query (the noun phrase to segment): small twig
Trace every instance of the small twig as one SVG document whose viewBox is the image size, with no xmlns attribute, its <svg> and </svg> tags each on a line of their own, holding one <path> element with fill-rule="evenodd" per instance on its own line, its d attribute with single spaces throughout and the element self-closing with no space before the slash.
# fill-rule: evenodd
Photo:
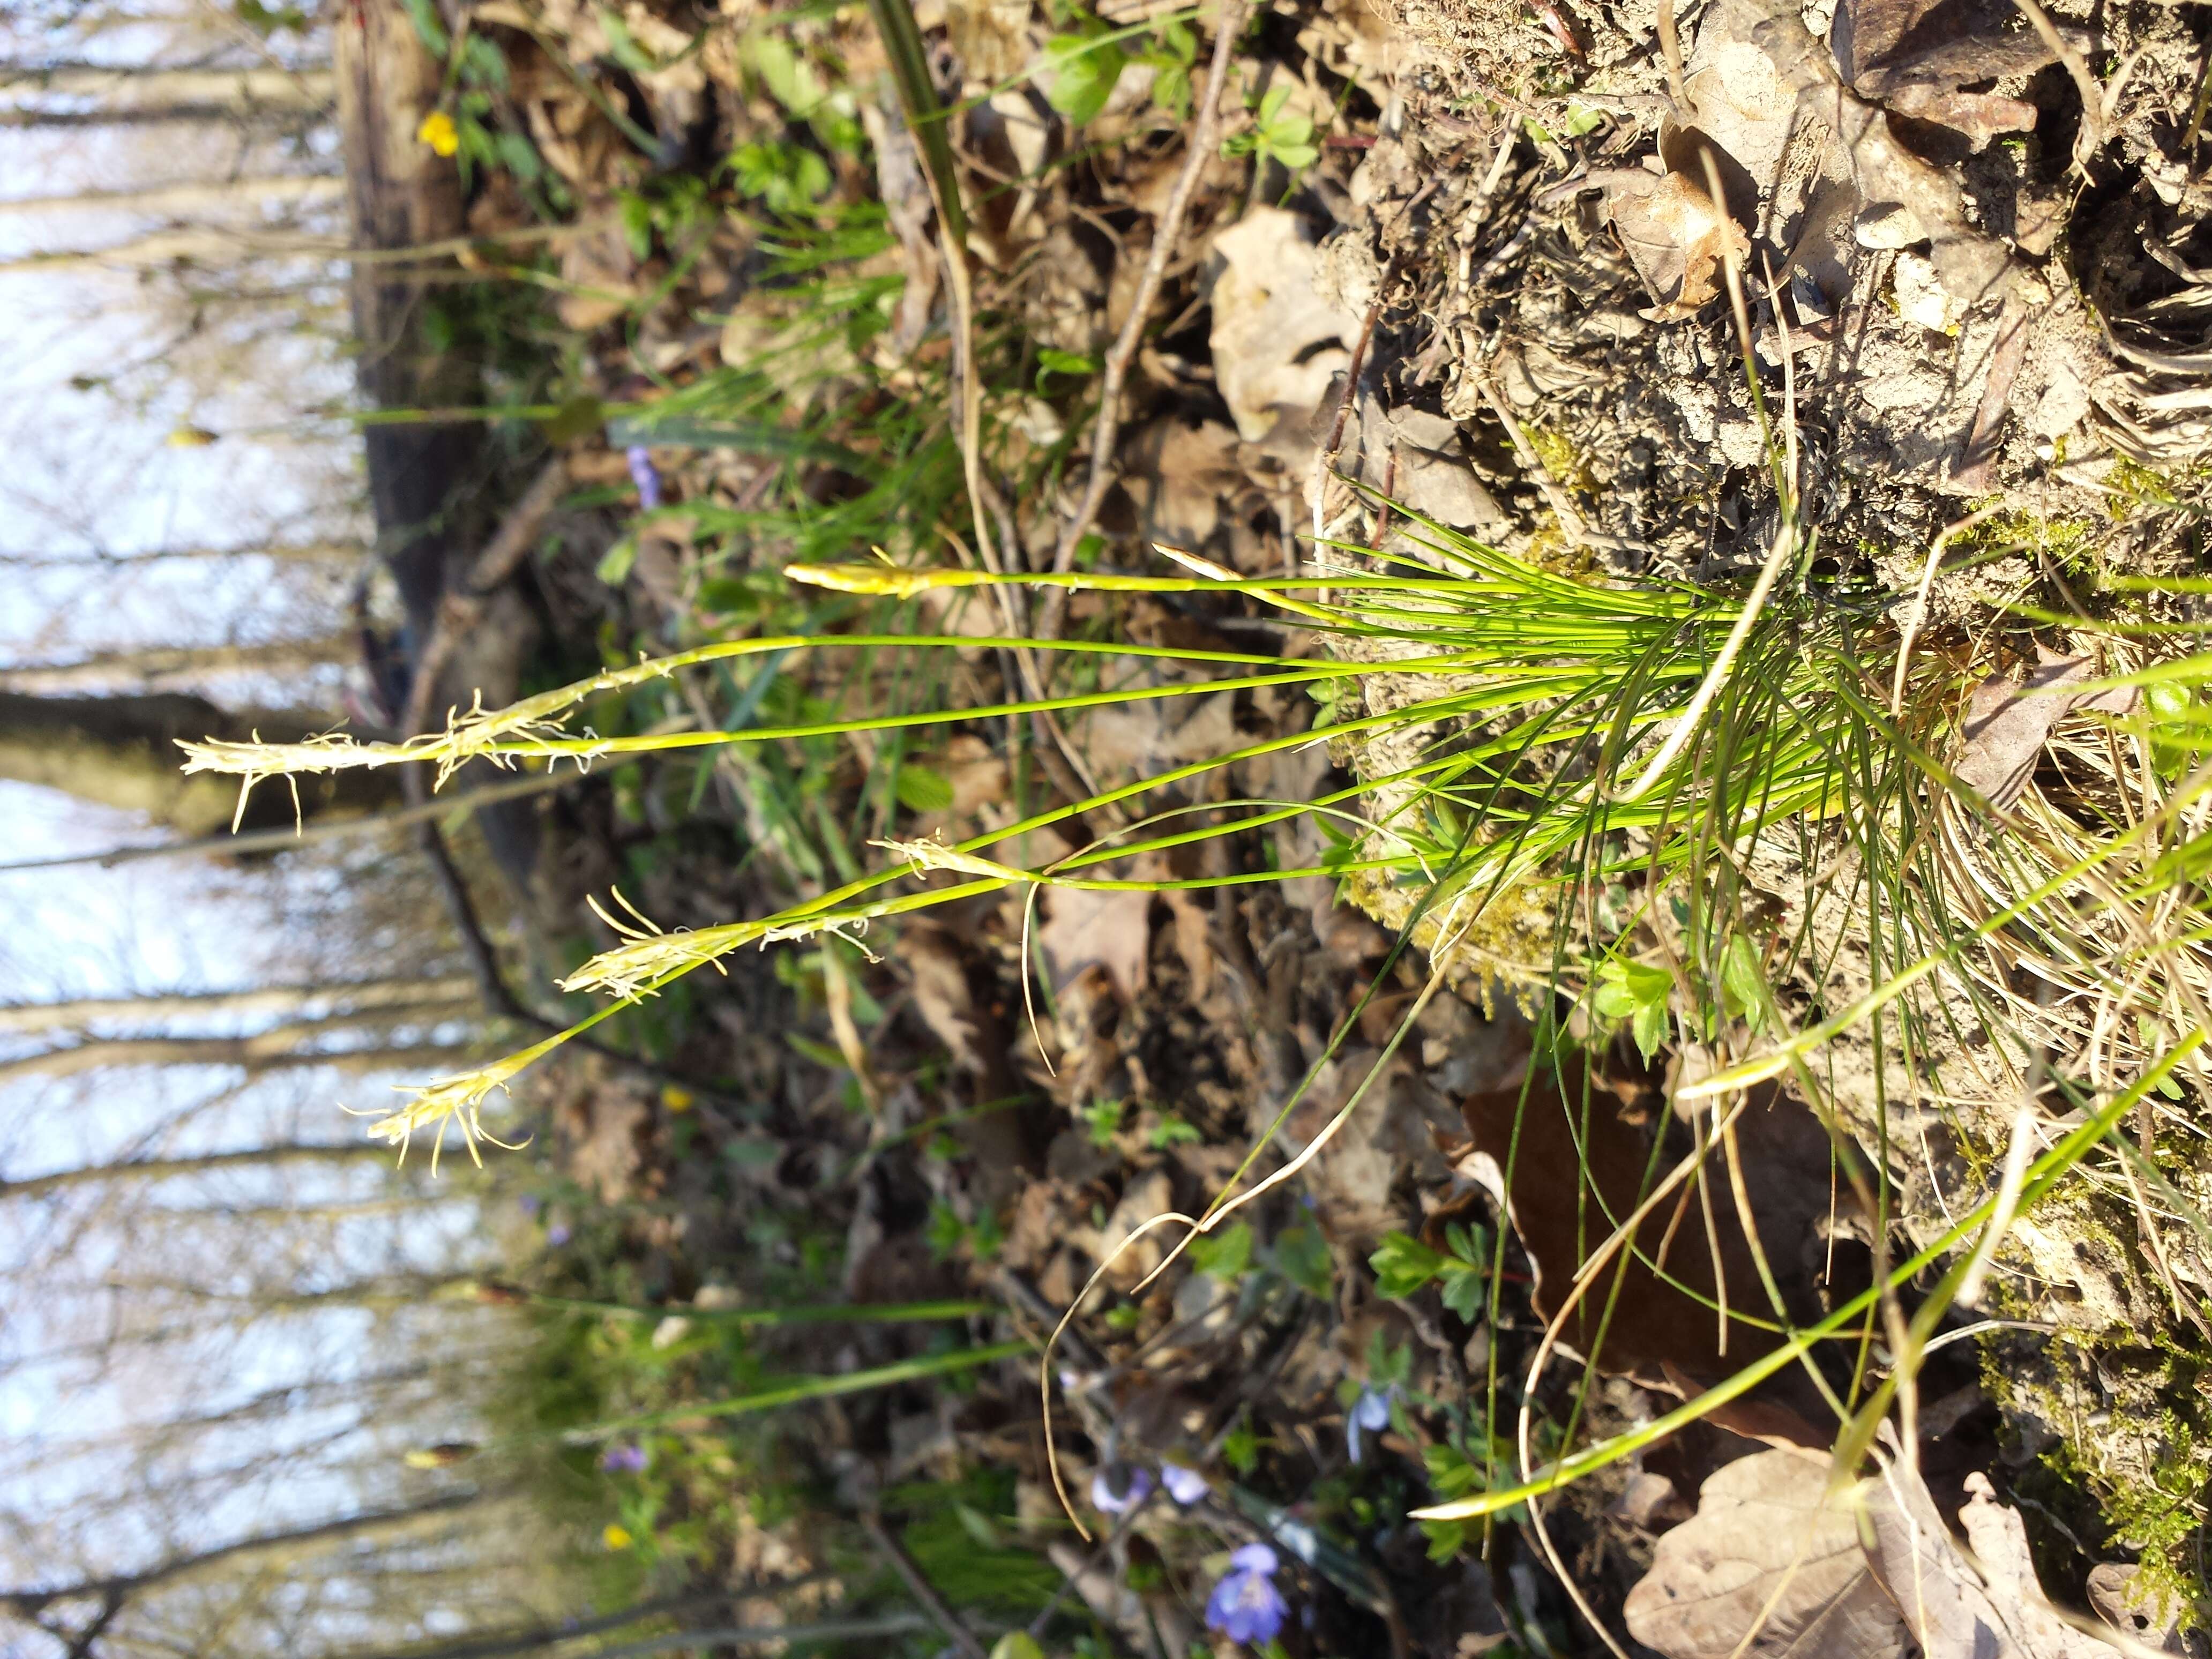
<svg viewBox="0 0 2212 1659">
<path fill-rule="evenodd" d="M 1396 485 L 1398 469 L 1398 454 L 1395 441 L 1389 445 L 1383 480 L 1381 489 L 1381 501 L 1370 543 L 1370 550 L 1378 555 L 1382 552 L 1391 520 L 1394 492 Z"/>
<path fill-rule="evenodd" d="M 1011 1267 L 1001 1267 L 992 1275 L 991 1286 L 1007 1301 L 1042 1328 L 1048 1329 L 1060 1318 L 1060 1310 L 1053 1307 L 1027 1279 Z M 1108 1362 L 1079 1331 L 1070 1329 L 1061 1340 L 1075 1366 L 1088 1373 L 1103 1370 Z"/>
<path fill-rule="evenodd" d="M 1571 544 L 1580 546 L 1590 544 L 1591 535 L 1579 514 L 1527 440 L 1519 423 L 1492 377 L 1486 371 L 1477 375 L 1475 383 L 1502 423 L 1522 468 L 1537 484 L 1565 534 Z"/>
<path fill-rule="evenodd" d="M 1675 9 L 1672 0 L 1657 0 L 1656 27 L 1657 38 L 1666 68 L 1669 90 L 1678 117 L 1686 119 L 1690 107 L 1686 89 Z"/>
<path fill-rule="evenodd" d="M 900 1541 L 884 1523 L 879 1514 L 872 1509 L 862 1511 L 860 1518 L 864 1528 L 915 1597 L 967 1659 L 989 1659 L 981 1641 L 964 1626 Z"/>
<path fill-rule="evenodd" d="M 1486 258 L 1482 265 L 1472 272 L 1468 285 L 1473 290 L 1478 292 L 1533 240 L 1537 222 L 1532 217 L 1524 221 L 1516 231 Z"/>
<path fill-rule="evenodd" d="M 1944 550 L 1950 542 L 2003 508 L 2006 504 L 2001 501 L 1990 504 L 1941 530 L 1932 543 L 1902 632 L 1893 679 L 1890 713 L 1893 720 L 1900 716 L 1911 653 L 1918 634 L 1924 623 L 1932 586 Z"/>
<path fill-rule="evenodd" d="M 1984 392 L 1953 479 L 1956 487 L 1973 494 L 1990 488 L 1997 452 L 1997 441 L 2008 411 L 2011 390 L 2025 357 L 2029 330 L 2029 313 L 2015 296 L 2008 295 L 2002 305 Z"/>
<path fill-rule="evenodd" d="M 2073 80 L 2082 102 L 2082 112 L 2073 149 L 2073 167 L 2086 177 L 2087 161 L 2104 147 L 2106 110 L 2102 90 L 2081 54 L 2061 34 L 2039 0 L 2020 0 L 2021 8 L 2045 46 L 2057 57 Z"/>
<path fill-rule="evenodd" d="M 1215 151 L 1219 126 L 1219 106 L 1246 13 L 1246 0 L 1224 0 L 1218 21 L 1218 35 L 1185 161 L 1160 218 L 1127 317 L 1106 360 L 1085 490 L 1055 548 L 1052 568 L 1060 574 L 1072 569 L 1075 553 L 1116 475 L 1114 465 L 1123 386 L 1141 342 L 1149 314 L 1200 178 Z M 1046 638 L 1056 637 L 1065 605 L 1064 595 L 1057 590 L 1048 594 L 1041 609 L 1039 632 Z"/>
<path fill-rule="evenodd" d="M 1029 1635 L 1041 1640 L 1045 1629 L 1071 1593 L 1080 1593 L 1080 1580 L 1103 1565 L 1110 1551 L 1130 1534 L 1145 1509 L 1158 1493 L 1155 1487 L 1117 1520 L 1113 1528 L 1096 1544 L 1091 1554 L 1073 1573 L 1062 1567 L 1063 1583 L 1028 1627 Z"/>
<path fill-rule="evenodd" d="M 1315 461 L 1312 535 L 1317 544 L 1325 532 L 1325 502 L 1328 483 L 1335 471 L 1349 418 L 1357 399 L 1359 380 L 1372 337 L 1385 303 L 1388 289 L 1395 274 L 1397 255 L 1394 252 L 1381 275 L 1375 300 L 1370 303 L 1351 353 L 1345 383 L 1325 445 L 1317 452 Z"/>
</svg>

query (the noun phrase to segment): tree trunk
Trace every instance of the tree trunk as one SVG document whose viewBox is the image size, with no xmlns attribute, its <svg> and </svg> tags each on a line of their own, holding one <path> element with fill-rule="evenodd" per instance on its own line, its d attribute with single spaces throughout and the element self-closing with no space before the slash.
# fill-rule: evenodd
<svg viewBox="0 0 2212 1659">
<path fill-rule="evenodd" d="M 0 272 L 38 270 L 51 271 L 103 266 L 149 267 L 174 264 L 235 266 L 255 258 L 339 257 L 345 250 L 342 239 L 324 234 L 202 225 L 166 229 L 97 250 L 64 250 L 22 256 L 0 262 Z"/>
<path fill-rule="evenodd" d="M 336 200 L 344 193 L 344 179 L 335 175 L 306 173 L 183 183 L 135 191 L 91 191 L 66 195 L 21 198 L 0 201 L 0 217 L 48 213 L 98 211 L 185 217 L 210 212 L 232 204 L 258 205 L 283 202 L 314 202 Z"/>
<path fill-rule="evenodd" d="M 462 235 L 466 216 L 457 167 L 419 141 L 419 124 L 442 97 L 444 70 L 425 51 L 403 0 L 353 0 L 336 27 L 336 57 L 343 150 L 357 250 L 418 248 Z M 481 424 L 413 423 L 371 425 L 363 434 L 377 539 L 405 605 L 414 651 L 425 651 L 437 636 L 445 599 L 470 583 L 476 550 L 489 535 L 487 448 Z M 426 275 L 403 266 L 356 261 L 351 283 L 362 401 L 374 409 L 468 408 L 483 400 L 479 367 L 458 354 L 433 349 L 422 325 Z M 438 672 L 427 704 L 434 712 L 480 696 L 488 708 L 514 698 L 538 628 L 532 612 L 504 585 Z M 538 812 L 523 802 L 481 808 L 477 817 L 499 865 L 529 904 L 538 848 Z"/>
<path fill-rule="evenodd" d="M 312 1163 L 352 1162 L 371 1158 L 387 1162 L 392 1155 L 389 1146 L 366 1139 L 329 1143 L 291 1143 L 187 1157 L 137 1159 L 57 1170 L 15 1181 L 0 1180 L 0 1198 L 34 1198 L 79 1186 L 122 1181 L 149 1182 L 258 1167 Z"/>
<path fill-rule="evenodd" d="M 329 109 L 335 96 L 335 80 L 329 69 L 290 70 L 265 66 L 228 69 L 129 68 L 87 64 L 63 64 L 47 67 L 15 66 L 0 67 L 0 92 L 15 100 L 28 96 L 99 100 L 99 116 L 187 110 L 202 118 L 251 114 L 261 111 L 320 111 Z"/>
<path fill-rule="evenodd" d="M 59 568 L 143 565 L 171 561 L 215 561 L 259 557 L 279 562 L 315 563 L 358 559 L 365 550 L 364 544 L 351 540 L 213 548 L 155 549 L 126 553 L 100 552 L 55 553 L 26 550 L 0 550 L 0 566 L 24 568 Z M 282 292 L 274 297 L 291 300 L 297 295 Z"/>
<path fill-rule="evenodd" d="M 139 813 L 188 837 L 209 835 L 230 825 L 239 800 L 236 782 L 210 774 L 184 775 L 177 742 L 212 737 L 244 739 L 256 732 L 270 741 L 298 741 L 325 726 L 294 714 L 234 715 L 198 696 L 167 692 L 94 698 L 46 698 L 0 690 L 0 779 L 57 788 L 103 805 Z M 359 769 L 299 778 L 297 810 L 301 816 L 359 815 L 387 807 L 400 799 L 400 785 L 392 769 Z M 295 797 L 283 782 L 264 784 L 248 799 L 240 823 L 257 829 L 295 823 Z"/>
<path fill-rule="evenodd" d="M 441 100 L 442 70 L 423 47 L 403 0 L 362 0 L 342 9 L 336 29 L 337 101 L 356 248 L 410 248 L 465 234 L 465 210 L 456 164 L 434 152 L 416 136 L 422 119 Z M 474 515 L 459 513 L 464 484 L 474 482 L 482 465 L 483 435 L 477 426 L 378 425 L 363 433 L 373 510 L 377 529 L 418 641 L 428 639 L 440 599 L 476 539 Z M 482 403 L 481 379 L 476 366 L 457 354 L 434 352 L 422 335 L 425 288 L 419 275 L 368 264 L 355 267 L 352 291 L 362 401 L 377 409 L 468 406 Z"/>
<path fill-rule="evenodd" d="M 352 1012 L 454 1004 L 473 1004 L 477 995 L 474 981 L 465 977 L 425 979 L 390 979 L 303 986 L 280 986 L 251 990 L 76 1000 L 40 1004 L 0 1005 L 0 1035 L 71 1030 L 95 1023 L 169 1024 L 175 1021 L 217 1017 L 295 1014 L 318 1005 Z"/>
<path fill-rule="evenodd" d="M 98 653 L 73 662 L 29 665 L 0 670 L 0 692 L 48 696 L 124 684 L 153 692 L 218 673 L 295 671 L 356 659 L 361 647 L 358 634 L 348 631 L 313 638 L 246 645 L 194 647 L 152 647 Z"/>
<path fill-rule="evenodd" d="M 301 1047 L 304 1036 L 328 1028 L 284 1026 L 250 1037 L 144 1037 L 94 1040 L 0 1063 L 0 1085 L 29 1078 L 61 1078 L 106 1068 L 199 1066 L 237 1067 L 253 1074 L 283 1069 L 324 1066 L 354 1073 L 389 1070 L 437 1073 L 459 1070 L 474 1045 L 465 1043 L 315 1049 Z"/>
<path fill-rule="evenodd" d="M 52 1607 L 76 1602 L 96 1602 L 109 1609 L 122 1606 L 139 1593 L 163 1584 L 205 1576 L 210 1570 L 252 1565 L 265 1570 L 298 1564 L 331 1545 L 398 1541 L 434 1531 L 444 1519 L 495 1495 L 483 1491 L 446 1494 L 405 1508 L 368 1511 L 312 1526 L 237 1541 L 193 1555 L 177 1558 L 146 1571 L 46 1588 L 0 1591 L 0 1606 L 33 1621 Z"/>
</svg>

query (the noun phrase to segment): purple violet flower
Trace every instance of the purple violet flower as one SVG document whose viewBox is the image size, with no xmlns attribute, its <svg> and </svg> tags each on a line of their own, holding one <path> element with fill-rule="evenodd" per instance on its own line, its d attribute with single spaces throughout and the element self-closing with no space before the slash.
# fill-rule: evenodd
<svg viewBox="0 0 2212 1659">
<path fill-rule="evenodd" d="M 625 1443 L 611 1446 L 602 1455 L 599 1464 L 602 1470 L 610 1473 L 640 1474 L 647 1467 L 648 1455 L 641 1443 Z"/>
<path fill-rule="evenodd" d="M 526 1215 L 535 1216 L 542 1207 L 542 1201 L 538 1196 L 533 1194 L 524 1194 L 518 1198 L 518 1205 Z"/>
<path fill-rule="evenodd" d="M 648 448 L 641 444 L 628 447 L 625 454 L 629 472 L 638 491 L 641 507 L 649 510 L 659 507 L 664 501 L 662 480 L 652 459 Z"/>
<path fill-rule="evenodd" d="M 1101 1468 L 1094 1476 L 1090 1494 L 1094 1506 L 1102 1512 L 1113 1515 L 1125 1514 L 1143 1502 L 1151 1494 L 1155 1483 L 1152 1476 L 1140 1466 L 1128 1469 L 1126 1486 L 1117 1493 L 1110 1482 L 1109 1468 Z"/>
<path fill-rule="evenodd" d="M 549 1227 L 546 1233 L 546 1242 L 550 1246 L 556 1248 L 566 1244 L 572 1237 L 571 1230 L 567 1224 L 556 1221 Z"/>
<path fill-rule="evenodd" d="M 1161 1482 L 1176 1505 L 1185 1508 L 1194 1507 L 1211 1494 L 1210 1483 L 1199 1473 L 1172 1462 L 1164 1462 L 1161 1467 Z"/>
<path fill-rule="evenodd" d="M 1363 1455 L 1362 1431 L 1379 1431 L 1389 1425 L 1392 1405 L 1397 1392 L 1395 1384 L 1384 1391 L 1364 1387 L 1346 1417 L 1346 1437 L 1349 1456 L 1353 1465 L 1360 1464 Z"/>
<path fill-rule="evenodd" d="M 1266 1544 L 1255 1543 L 1240 1547 L 1231 1557 L 1231 1570 L 1218 1581 L 1208 1599 L 1206 1612 L 1206 1626 L 1243 1644 L 1256 1645 L 1273 1640 L 1288 1616 L 1287 1602 L 1273 1581 L 1280 1564 L 1275 1552 Z"/>
</svg>

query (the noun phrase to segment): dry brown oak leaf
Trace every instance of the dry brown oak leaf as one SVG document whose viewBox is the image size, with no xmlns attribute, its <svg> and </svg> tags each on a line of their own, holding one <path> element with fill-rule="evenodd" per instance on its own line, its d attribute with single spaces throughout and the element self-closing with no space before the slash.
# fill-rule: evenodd
<svg viewBox="0 0 2212 1659">
<path fill-rule="evenodd" d="M 2119 1650 L 2062 1619 L 2044 1597 L 2029 1560 L 2024 1528 L 2016 1512 L 1998 1504 L 1983 1476 L 1967 1477 L 1968 1500 L 1960 1516 L 1967 1549 L 1954 1542 L 1917 1477 L 1894 1462 L 1877 1478 L 1832 1492 L 1827 1458 L 1774 1449 L 1726 1464 L 1704 1484 L 1696 1516 L 1660 1538 L 1650 1571 L 1631 1590 L 1623 1612 L 1632 1636 L 1669 1659 L 1900 1659 L 1917 1651 L 1928 1659 L 2112 1659 Z"/>
<path fill-rule="evenodd" d="M 1978 150 L 1999 133 L 2030 131 L 2038 118 L 2035 106 L 2014 98 L 1961 88 L 2036 71 L 2057 58 L 2010 0 L 1848 0 L 1837 7 L 1829 40 L 1844 81 L 1862 96 L 1878 100 L 1893 112 L 1945 125 L 1966 135 Z"/>
</svg>

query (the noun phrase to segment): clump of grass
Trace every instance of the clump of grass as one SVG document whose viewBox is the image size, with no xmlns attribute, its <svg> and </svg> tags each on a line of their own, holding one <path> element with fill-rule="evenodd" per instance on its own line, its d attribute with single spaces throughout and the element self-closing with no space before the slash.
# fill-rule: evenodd
<svg viewBox="0 0 2212 1659">
<path fill-rule="evenodd" d="M 1164 595 L 1240 592 L 1323 637 L 1328 656 L 1165 651 L 1096 641 L 831 632 L 718 641 L 598 675 L 408 744 L 190 744 L 190 765 L 242 780 L 358 765 L 554 763 L 1084 710 L 1233 689 L 1310 690 L 1322 705 L 1321 725 L 1244 744 L 946 845 L 884 840 L 876 868 L 766 918 L 675 934 L 605 911 L 623 937 L 565 982 L 611 999 L 605 1008 L 523 1056 L 428 1088 L 391 1121 L 411 1133 L 456 1117 L 471 1145 L 484 1095 L 566 1037 L 744 946 L 840 932 L 989 892 L 1065 886 L 1162 891 L 1319 874 L 1360 887 L 1431 944 L 1438 969 L 1501 899 L 1544 893 L 1555 924 L 1540 992 L 1550 1006 L 1702 1055 L 1705 1073 L 1677 1097 L 1711 1104 L 1718 1132 L 1755 1082 L 1786 1076 L 1839 1133 L 1848 1121 L 1874 1144 L 1871 1172 L 1838 1146 L 1872 1214 L 1887 1225 L 1886 1090 L 1972 1059 L 1983 1074 L 1943 1083 L 1985 1101 L 2019 1100 L 2061 1036 L 2088 1036 L 2084 1071 L 2059 1079 L 2084 1105 L 2077 1127 L 1870 1290 L 1650 1426 L 1535 1464 L 1524 1419 L 1520 1475 L 1420 1513 L 1457 1522 L 1535 1498 L 1650 1443 L 1831 1343 L 1855 1344 L 1920 1274 L 1978 1240 L 1985 1258 L 2011 1221 L 2068 1177 L 2118 1178 L 2098 1149 L 2127 1112 L 2201 1060 L 2209 926 L 2194 884 L 2212 860 L 2212 768 L 2191 770 L 2212 721 L 2193 711 L 2212 658 L 2137 667 L 2112 683 L 2187 688 L 2162 725 L 2062 727 L 2060 763 L 2081 767 L 2074 799 L 1996 810 L 1946 763 L 1979 661 L 1933 648 L 1909 659 L 1891 712 L 1900 644 L 1890 594 L 1852 576 L 1821 574 L 1810 545 L 1779 538 L 1751 596 L 1684 583 L 1578 580 L 1414 520 L 1419 559 L 1337 556 L 1299 576 L 1249 580 L 1178 555 L 1185 574 L 998 576 L 974 570 L 794 564 L 788 575 L 829 592 L 897 602 L 959 588 L 1041 587 Z M 760 653 L 943 653 L 980 647 L 1090 663 L 1097 689 L 963 708 L 937 706 L 710 731 L 593 736 L 594 698 Z M 1122 836 L 1034 867 L 1001 855 L 1030 831 L 1160 792 L 1323 735 L 1354 763 L 1360 781 L 1310 801 L 1262 802 L 1140 819 Z M 1310 816 L 1329 830 L 1330 851 L 1313 867 L 1170 881 L 1113 877 L 1117 861 Z M 1838 1402 L 1846 1450 L 1863 1446 L 1911 1365 Z M 1872 1048 L 1874 1099 L 1842 1097 L 1823 1077 L 1831 1044 Z M 1900 1335 L 1923 1343 L 1968 1278 L 1961 1256 Z M 1189 1219 L 1194 1237 L 1286 1176 L 1294 1164 Z M 1636 1217 L 1605 1216 L 1614 1234 L 1593 1260 L 1617 1260 Z M 1164 659 L 1190 678 L 1150 678 Z"/>
</svg>

